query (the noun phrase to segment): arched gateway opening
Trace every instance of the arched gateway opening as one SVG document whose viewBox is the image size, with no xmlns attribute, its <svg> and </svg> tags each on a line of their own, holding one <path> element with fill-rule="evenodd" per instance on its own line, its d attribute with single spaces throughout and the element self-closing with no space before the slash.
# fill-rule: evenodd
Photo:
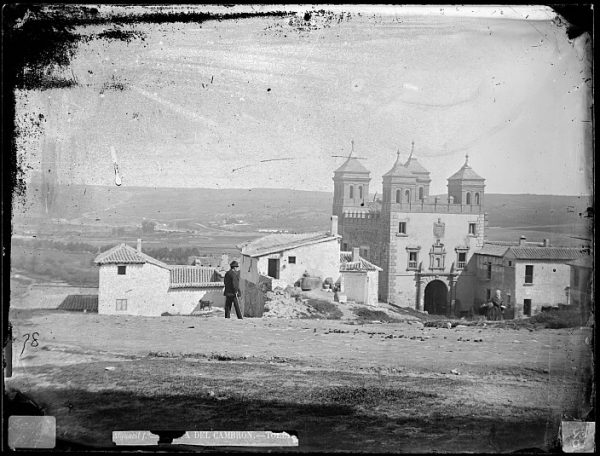
<svg viewBox="0 0 600 456">
<path fill-rule="evenodd" d="M 424 295 L 424 310 L 431 314 L 445 315 L 447 310 L 447 303 L 448 289 L 445 283 L 440 280 L 434 280 L 429 282 L 425 288 Z"/>
</svg>

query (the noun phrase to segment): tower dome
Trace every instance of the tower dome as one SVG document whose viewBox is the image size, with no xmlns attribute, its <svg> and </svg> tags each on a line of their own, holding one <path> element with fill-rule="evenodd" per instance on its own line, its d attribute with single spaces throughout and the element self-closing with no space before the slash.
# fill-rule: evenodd
<svg viewBox="0 0 600 456">
<path fill-rule="evenodd" d="M 400 159 L 400 153 L 398 149 L 396 161 L 391 169 L 383 175 L 383 201 L 386 203 L 396 204 L 397 203 L 410 203 L 416 200 L 415 194 L 417 186 L 417 176 L 404 166 Z"/>
<path fill-rule="evenodd" d="M 352 156 L 354 149 L 354 141 L 352 141 L 352 151 L 345 162 L 338 168 L 334 172 L 334 191 L 333 214 L 341 218 L 346 211 L 353 211 L 366 209 L 366 202 L 368 202 L 369 193 L 370 173 L 357 158 Z"/>
<path fill-rule="evenodd" d="M 448 197 L 453 199 L 454 203 L 458 203 L 464 205 L 472 205 L 483 206 L 483 199 L 485 183 L 485 179 L 477 174 L 468 163 L 469 159 L 468 153 L 465 157 L 465 163 L 458 171 L 448 178 Z"/>
<path fill-rule="evenodd" d="M 417 194 L 418 200 L 422 200 L 428 196 L 429 196 L 429 188 L 431 180 L 429 171 L 421 165 L 417 159 L 414 155 L 414 141 L 413 141 L 410 155 L 404 166 L 410 171 L 417 177 Z"/>
</svg>

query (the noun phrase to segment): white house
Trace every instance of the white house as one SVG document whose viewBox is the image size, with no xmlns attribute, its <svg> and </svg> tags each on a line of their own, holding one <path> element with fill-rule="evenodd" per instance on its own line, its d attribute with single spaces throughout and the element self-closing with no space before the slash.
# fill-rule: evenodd
<svg viewBox="0 0 600 456">
<path fill-rule="evenodd" d="M 139 239 L 137 250 L 125 244 L 118 245 L 96 257 L 95 262 L 99 267 L 98 314 L 119 314 L 153 316 L 159 316 L 164 313 L 188 315 L 198 310 L 200 300 L 210 300 L 213 306 L 224 307 L 223 284 L 221 276 L 215 268 L 183 265 L 168 265 L 141 252 L 141 242 Z"/>
<path fill-rule="evenodd" d="M 333 216 L 331 230 L 327 232 L 300 233 L 296 234 L 279 233 L 266 236 L 243 245 L 240 269 L 240 287 L 242 294 L 242 302 L 245 316 L 261 316 L 264 302 L 263 292 L 270 288 L 292 286 L 302 279 L 305 272 L 322 279 L 331 278 L 334 283 L 340 276 L 340 237 L 337 233 L 337 217 Z"/>
<path fill-rule="evenodd" d="M 570 284 L 570 267 L 568 262 L 584 256 L 585 252 L 577 248 L 551 247 L 548 239 L 540 243 L 528 242 L 523 236 L 518 243 L 492 242 L 485 243 L 482 249 L 475 253 L 478 283 L 477 303 L 482 303 L 490 300 L 496 289 L 501 290 L 505 302 L 510 305 L 515 319 L 534 315 L 542 310 L 542 307 L 553 307 L 567 302 L 566 290 Z"/>
<path fill-rule="evenodd" d="M 359 255 L 359 248 L 354 248 L 352 252 L 340 252 L 340 279 L 342 283 L 342 290 L 348 299 L 357 303 L 370 305 L 374 306 L 378 304 L 378 295 L 379 273 L 383 269 L 366 260 Z"/>
</svg>

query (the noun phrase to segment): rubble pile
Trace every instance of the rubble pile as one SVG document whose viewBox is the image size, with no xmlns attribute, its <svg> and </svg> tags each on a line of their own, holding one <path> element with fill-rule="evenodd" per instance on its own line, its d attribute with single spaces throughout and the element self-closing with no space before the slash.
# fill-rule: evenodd
<svg viewBox="0 0 600 456">
<path fill-rule="evenodd" d="M 306 300 L 303 300 L 297 288 L 289 287 L 285 290 L 279 287 L 272 291 L 265 292 L 266 301 L 264 307 L 263 317 L 268 318 L 299 318 L 304 317 L 310 314 L 309 306 L 306 304 Z"/>
</svg>

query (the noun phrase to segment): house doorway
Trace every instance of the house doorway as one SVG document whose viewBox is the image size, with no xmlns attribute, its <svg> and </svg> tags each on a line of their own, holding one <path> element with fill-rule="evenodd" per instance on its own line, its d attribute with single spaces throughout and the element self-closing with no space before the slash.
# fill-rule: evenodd
<svg viewBox="0 0 600 456">
<path fill-rule="evenodd" d="M 279 279 L 279 270 L 280 260 L 278 259 L 268 259 L 268 276 L 273 277 L 271 278 Z"/>
<path fill-rule="evenodd" d="M 424 310 L 430 314 L 445 315 L 447 311 L 447 303 L 448 289 L 445 283 L 440 280 L 433 280 L 425 287 L 424 296 Z"/>
</svg>

